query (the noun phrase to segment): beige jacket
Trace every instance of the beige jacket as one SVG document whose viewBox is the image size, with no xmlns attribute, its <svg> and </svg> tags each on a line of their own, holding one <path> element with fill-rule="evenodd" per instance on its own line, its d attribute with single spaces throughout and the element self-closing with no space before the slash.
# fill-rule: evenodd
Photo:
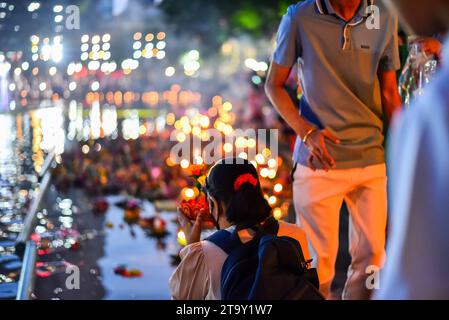
<svg viewBox="0 0 449 320">
<path fill-rule="evenodd" d="M 220 286 L 221 270 L 227 255 L 224 251 L 214 244 L 205 240 L 189 245 L 182 249 L 180 253 L 181 258 L 181 262 L 170 278 L 169 283 L 172 299 L 181 300 L 220 300 L 221 296 L 220 291 Z M 281 221 L 280 220 L 278 236 L 290 236 L 299 241 L 306 259 L 310 259 L 310 254 L 308 249 L 307 240 L 304 232 L 299 226 Z M 240 239 L 244 243 L 250 241 L 252 237 L 246 229 L 239 232 Z M 233 227 L 226 230 L 232 231 Z"/>
</svg>

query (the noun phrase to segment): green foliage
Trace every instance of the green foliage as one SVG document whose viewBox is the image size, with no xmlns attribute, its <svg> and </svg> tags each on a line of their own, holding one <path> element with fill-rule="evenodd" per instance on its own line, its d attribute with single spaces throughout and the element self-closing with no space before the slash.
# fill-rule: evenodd
<svg viewBox="0 0 449 320">
<path fill-rule="evenodd" d="M 241 0 L 237 1 L 209 0 L 191 0 L 187 2 L 176 0 L 164 0 L 160 6 L 167 16 L 167 22 L 177 26 L 177 31 L 187 34 L 200 37 L 204 43 L 208 43 L 211 48 L 216 48 L 224 42 L 228 37 L 244 33 L 254 37 L 271 37 L 277 28 L 281 17 L 286 11 L 288 6 L 298 2 L 298 0 Z"/>
<path fill-rule="evenodd" d="M 263 22 L 262 18 L 258 15 L 257 11 L 247 8 L 249 9 L 243 9 L 236 12 L 232 18 L 233 24 L 241 27 L 247 30 L 251 30 L 253 31 L 258 29 L 261 28 Z"/>
</svg>

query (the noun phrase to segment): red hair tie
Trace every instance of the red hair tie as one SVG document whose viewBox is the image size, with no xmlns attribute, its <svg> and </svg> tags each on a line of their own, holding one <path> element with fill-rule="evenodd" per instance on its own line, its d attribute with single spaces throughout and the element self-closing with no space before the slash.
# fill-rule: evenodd
<svg viewBox="0 0 449 320">
<path fill-rule="evenodd" d="M 256 178 L 251 174 L 249 173 L 248 173 L 240 175 L 235 181 L 234 184 L 234 191 L 238 191 L 243 184 L 245 183 L 249 183 L 254 187 L 256 187 L 258 182 Z"/>
</svg>

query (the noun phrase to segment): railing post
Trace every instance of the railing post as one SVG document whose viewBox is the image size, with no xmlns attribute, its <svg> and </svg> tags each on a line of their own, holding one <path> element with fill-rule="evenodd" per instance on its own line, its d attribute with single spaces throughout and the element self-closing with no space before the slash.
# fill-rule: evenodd
<svg viewBox="0 0 449 320">
<path fill-rule="evenodd" d="M 35 221 L 37 212 L 41 203 L 46 190 L 50 183 L 51 177 L 51 173 L 47 172 L 44 176 L 40 184 L 38 193 L 32 202 L 29 210 L 25 218 L 22 231 L 21 231 L 16 240 L 16 254 L 21 257 L 23 256 L 25 247 L 25 243 L 29 240 Z"/>
<path fill-rule="evenodd" d="M 18 289 L 17 293 L 16 300 L 29 300 L 33 291 L 34 287 L 36 258 L 36 245 L 32 240 L 27 241 L 23 258 L 22 266 L 18 285 Z"/>
<path fill-rule="evenodd" d="M 37 256 L 37 250 L 36 245 L 30 238 L 35 222 L 36 216 L 46 191 L 50 183 L 52 174 L 50 169 L 55 157 L 53 150 L 46 158 L 39 174 L 40 182 L 38 191 L 32 201 L 24 221 L 23 227 L 16 240 L 15 253 L 22 258 L 22 264 L 17 293 L 16 300 L 29 300 L 34 289 L 35 273 L 35 268 Z"/>
</svg>

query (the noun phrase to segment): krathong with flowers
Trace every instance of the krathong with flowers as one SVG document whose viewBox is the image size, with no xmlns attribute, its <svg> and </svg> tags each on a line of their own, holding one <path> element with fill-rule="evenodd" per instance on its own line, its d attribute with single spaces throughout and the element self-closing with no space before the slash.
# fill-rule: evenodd
<svg viewBox="0 0 449 320">
<path fill-rule="evenodd" d="M 127 199 L 126 205 L 124 211 L 124 221 L 130 225 L 138 223 L 140 219 L 140 215 L 141 209 L 138 202 L 137 201 L 133 199 L 129 199 L 128 201 Z"/>
<path fill-rule="evenodd" d="M 158 238 L 163 238 L 170 234 L 169 233 L 166 228 L 167 223 L 165 220 L 158 216 L 153 216 L 155 217 L 144 218 L 140 218 L 139 223 L 140 227 L 145 231 L 148 236 Z"/>
<path fill-rule="evenodd" d="M 203 190 L 204 185 L 206 180 L 205 169 L 205 165 L 201 164 L 192 164 L 185 170 L 187 175 L 194 179 L 194 186 L 191 188 L 186 188 L 182 190 L 181 195 L 181 200 L 179 206 L 180 212 L 190 220 L 195 221 L 199 213 L 203 211 L 204 217 L 204 221 L 205 226 L 209 227 L 213 227 L 213 221 L 211 217 L 208 203 L 205 192 Z"/>
</svg>

